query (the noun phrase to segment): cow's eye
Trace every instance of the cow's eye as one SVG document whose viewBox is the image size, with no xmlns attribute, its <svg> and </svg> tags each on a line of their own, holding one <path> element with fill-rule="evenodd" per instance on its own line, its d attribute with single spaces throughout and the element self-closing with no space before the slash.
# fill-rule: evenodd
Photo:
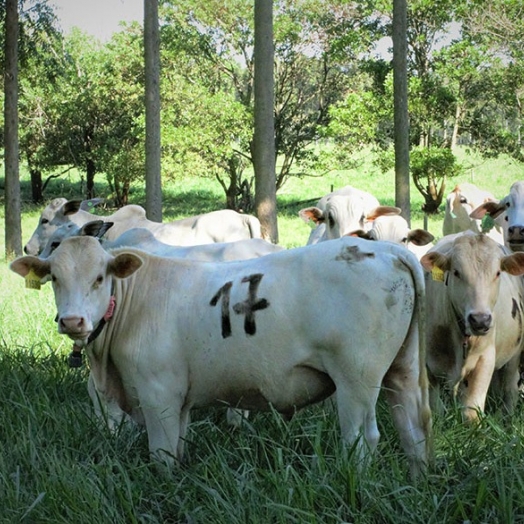
<svg viewBox="0 0 524 524">
<path fill-rule="evenodd" d="M 335 222 L 334 217 L 330 214 L 328 214 L 328 223 L 330 228 L 334 228 L 335 224 Z"/>
<path fill-rule="evenodd" d="M 49 223 L 49 220 L 45 218 L 42 218 L 41 220 L 41 224 L 45 224 Z"/>
<path fill-rule="evenodd" d="M 60 244 L 60 242 L 54 241 L 56 242 L 52 242 L 51 245 L 52 250 L 55 250 Z"/>
<path fill-rule="evenodd" d="M 466 204 L 467 203 L 467 199 L 465 197 L 461 197 L 460 199 L 460 203 L 462 204 Z"/>
<path fill-rule="evenodd" d="M 56 277 L 54 274 L 51 274 L 51 280 L 54 284 L 57 280 Z"/>
<path fill-rule="evenodd" d="M 95 285 L 96 287 L 100 286 L 102 284 L 103 280 L 103 276 L 101 275 L 100 275 L 96 278 Z"/>
<path fill-rule="evenodd" d="M 497 278 L 499 278 L 501 274 L 501 273 L 500 269 L 498 272 L 497 270 L 496 277 Z"/>
<path fill-rule="evenodd" d="M 456 278 L 460 279 L 460 273 L 459 271 L 455 269 L 454 271 L 453 269 L 453 274 Z"/>
<path fill-rule="evenodd" d="M 402 238 L 401 242 L 402 244 L 406 244 L 408 240 L 407 237 L 403 237 L 405 238 Z"/>
<path fill-rule="evenodd" d="M 509 220 L 507 215 L 506 217 L 505 215 L 505 218 L 504 218 L 506 222 Z"/>
</svg>

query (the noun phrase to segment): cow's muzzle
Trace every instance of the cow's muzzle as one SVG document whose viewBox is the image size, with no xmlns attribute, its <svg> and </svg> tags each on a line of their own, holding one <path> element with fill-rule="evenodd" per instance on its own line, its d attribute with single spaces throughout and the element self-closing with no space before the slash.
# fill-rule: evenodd
<svg viewBox="0 0 524 524">
<path fill-rule="evenodd" d="M 470 313 L 467 318 L 467 323 L 471 335 L 482 336 L 487 334 L 491 328 L 492 324 L 492 315 L 489 313 Z"/>
<path fill-rule="evenodd" d="M 64 334 L 77 339 L 82 339 L 88 337 L 92 330 L 90 323 L 88 323 L 84 317 L 78 316 L 66 316 L 58 318 L 58 329 L 59 333 Z"/>
<path fill-rule="evenodd" d="M 510 248 L 513 252 L 524 251 L 524 226 L 512 226 L 508 228 L 507 240 Z"/>
</svg>

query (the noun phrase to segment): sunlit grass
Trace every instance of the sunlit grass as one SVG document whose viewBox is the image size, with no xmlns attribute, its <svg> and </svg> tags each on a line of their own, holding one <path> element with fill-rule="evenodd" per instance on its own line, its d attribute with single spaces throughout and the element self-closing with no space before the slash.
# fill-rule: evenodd
<svg viewBox="0 0 524 524">
<path fill-rule="evenodd" d="M 5 259 L 0 268 L 0 502 L 0 523 L 126 524 L 131 523 L 250 523 L 373 524 L 510 523 L 524 522 L 524 411 L 521 403 L 511 419 L 492 409 L 477 428 L 464 426 L 450 399 L 446 399 L 447 411 L 434 419 L 435 463 L 426 476 L 412 483 L 387 408 L 381 400 L 377 411 L 382 437 L 376 454 L 366 471 L 359 473 L 352 462 L 352 450 L 341 445 L 336 413 L 330 403 L 312 406 L 286 422 L 277 413 L 254 413 L 240 429 L 227 426 L 223 410 L 196 410 L 187 440 L 188 461 L 169 473 L 149 459 L 146 434 L 142 428 L 123 426 L 113 435 L 95 421 L 86 388 L 87 370 L 66 367 L 71 342 L 56 333 L 54 298 L 49 284 L 38 291 L 25 289 L 23 279 L 8 270 Z M 290 181 L 278 195 L 280 243 L 289 248 L 306 244 L 310 229 L 298 216 L 297 211 L 333 189 L 351 184 L 374 193 L 384 204 L 394 203 L 392 174 L 382 175 L 365 163 L 358 169 L 317 178 L 307 177 Z M 165 188 L 165 220 L 174 219 L 223 207 L 224 198 L 216 184 L 207 180 L 179 181 Z M 448 182 L 449 190 L 459 181 L 472 181 L 502 197 L 515 179 L 524 179 L 523 168 L 505 159 L 489 161 L 469 157 L 470 168 L 461 179 Z M 39 209 L 24 203 L 23 242 L 27 241 L 36 224 Z M 421 197 L 412 187 L 412 227 L 422 227 Z M 51 196 L 80 197 L 79 186 L 73 176 Z M 429 218 L 430 232 L 440 236 L 442 214 Z M 143 193 L 138 189 L 132 193 L 133 203 L 143 204 Z M 4 252 L 4 238 L 0 238 L 0 249 Z"/>
</svg>

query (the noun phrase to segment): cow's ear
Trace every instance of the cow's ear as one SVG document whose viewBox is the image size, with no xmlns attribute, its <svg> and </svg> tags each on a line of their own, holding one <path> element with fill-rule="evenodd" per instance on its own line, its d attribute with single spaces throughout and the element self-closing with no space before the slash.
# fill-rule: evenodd
<svg viewBox="0 0 524 524">
<path fill-rule="evenodd" d="M 38 278 L 42 279 L 50 273 L 50 263 L 35 256 L 24 256 L 14 260 L 10 265 L 10 269 L 24 278 L 32 271 Z"/>
<path fill-rule="evenodd" d="M 426 245 L 430 243 L 434 240 L 434 235 L 423 229 L 414 229 L 409 232 L 407 238 L 408 242 L 410 242 L 418 246 L 422 246 Z"/>
<path fill-rule="evenodd" d="M 470 218 L 477 219 L 481 219 L 487 214 L 494 218 L 500 215 L 506 209 L 505 200 L 504 198 L 501 202 L 493 201 L 485 202 L 476 208 L 469 214 Z"/>
<path fill-rule="evenodd" d="M 91 236 L 100 239 L 114 224 L 114 222 L 105 222 L 101 220 L 97 220 L 86 223 L 82 226 L 80 230 L 80 236 Z"/>
<path fill-rule="evenodd" d="M 501 270 L 505 271 L 510 274 L 514 276 L 518 276 L 524 274 L 524 252 L 518 252 L 511 255 L 506 256 L 501 259 Z"/>
<path fill-rule="evenodd" d="M 401 209 L 397 207 L 391 206 L 378 206 L 372 210 L 366 215 L 365 219 L 368 221 L 372 221 L 381 216 L 393 216 L 400 215 Z"/>
<path fill-rule="evenodd" d="M 65 216 L 66 216 L 77 213 L 80 209 L 82 201 L 80 200 L 68 200 L 63 206 L 62 211 Z"/>
<path fill-rule="evenodd" d="M 325 217 L 323 211 L 316 207 L 305 208 L 300 210 L 298 214 L 305 222 L 309 222 L 309 220 L 313 221 L 316 224 L 322 223 L 325 221 Z"/>
<path fill-rule="evenodd" d="M 421 257 L 420 262 L 423 267 L 426 271 L 430 272 L 434 269 L 437 268 L 443 271 L 449 271 L 449 258 L 441 253 L 434 251 L 431 252 L 426 254 Z"/>
<path fill-rule="evenodd" d="M 124 279 L 130 276 L 138 270 L 143 264 L 143 260 L 138 256 L 132 253 L 121 253 L 112 259 L 108 266 L 108 270 L 114 275 L 118 278 Z"/>
<path fill-rule="evenodd" d="M 92 198 L 94 199 L 90 199 L 81 201 L 80 208 L 81 210 L 90 212 L 91 211 L 98 205 L 104 202 L 104 199 L 100 198 Z"/>
<path fill-rule="evenodd" d="M 357 237 L 362 238 L 368 240 L 376 240 L 375 236 L 373 231 L 365 231 L 361 229 L 358 229 L 346 234 L 346 235 L 343 236 Z"/>
</svg>

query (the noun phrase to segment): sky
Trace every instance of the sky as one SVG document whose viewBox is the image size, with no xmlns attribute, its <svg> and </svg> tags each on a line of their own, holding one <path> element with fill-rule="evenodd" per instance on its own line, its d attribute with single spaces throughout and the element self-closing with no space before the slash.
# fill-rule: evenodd
<svg viewBox="0 0 524 524">
<path fill-rule="evenodd" d="M 59 24 L 66 35 L 74 25 L 104 42 L 109 40 L 114 32 L 119 31 L 119 21 L 127 22 L 136 20 L 143 24 L 143 12 L 144 0 L 49 0 L 49 4 L 54 6 L 54 10 L 59 20 Z"/>
</svg>

